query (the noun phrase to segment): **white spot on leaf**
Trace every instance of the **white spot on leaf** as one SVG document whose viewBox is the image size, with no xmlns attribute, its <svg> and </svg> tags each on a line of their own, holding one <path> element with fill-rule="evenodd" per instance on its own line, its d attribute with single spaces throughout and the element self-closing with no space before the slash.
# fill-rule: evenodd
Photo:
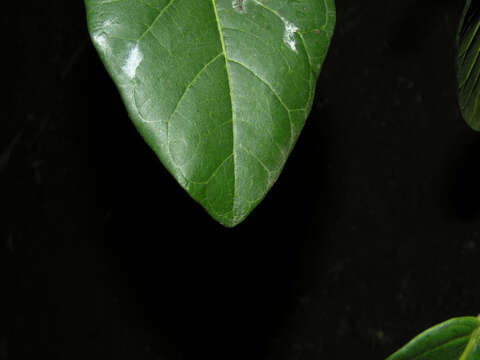
<svg viewBox="0 0 480 360">
<path fill-rule="evenodd" d="M 101 33 L 99 34 L 95 34 L 93 37 L 94 42 L 98 45 L 103 52 L 106 52 L 108 48 L 107 38 L 105 34 Z"/>
<path fill-rule="evenodd" d="M 111 27 L 112 25 L 112 21 L 109 19 L 108 19 L 104 21 L 102 25 L 103 30 L 104 29 L 107 29 Z"/>
<path fill-rule="evenodd" d="M 292 51 L 297 52 L 296 46 L 295 33 L 299 30 L 297 26 L 283 18 L 282 19 L 283 21 L 285 26 L 284 39 L 285 44 L 287 44 Z"/>
<path fill-rule="evenodd" d="M 122 71 L 131 79 L 133 79 L 136 75 L 137 69 L 143 59 L 143 55 L 141 51 L 140 50 L 138 45 L 136 45 L 130 52 L 123 67 L 122 66 Z"/>
<path fill-rule="evenodd" d="M 99 30 L 94 33 L 93 38 L 94 41 L 103 52 L 105 52 L 109 50 L 108 40 L 107 37 L 106 33 L 108 33 L 108 28 L 109 28 L 113 25 L 111 21 L 109 20 L 105 20 Z"/>
<path fill-rule="evenodd" d="M 247 1 L 249 0 L 232 0 L 232 5 L 233 9 L 241 13 L 246 13 L 247 11 Z"/>
<path fill-rule="evenodd" d="M 283 22 L 284 26 L 284 31 L 283 40 L 286 45 L 293 51 L 297 54 L 295 34 L 299 29 L 295 24 L 290 22 L 282 16 L 275 10 L 268 7 L 258 0 L 253 0 L 255 3 L 274 14 Z M 235 8 L 236 3 L 238 8 L 239 0 L 233 0 L 232 4 Z M 243 6 L 244 6 L 246 0 L 243 0 Z"/>
</svg>

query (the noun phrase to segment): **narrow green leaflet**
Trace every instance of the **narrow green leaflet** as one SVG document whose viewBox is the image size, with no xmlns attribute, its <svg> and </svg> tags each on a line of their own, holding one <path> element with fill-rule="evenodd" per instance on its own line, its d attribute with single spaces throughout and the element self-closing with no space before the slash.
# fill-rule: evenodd
<svg viewBox="0 0 480 360">
<path fill-rule="evenodd" d="M 427 330 L 416 337 L 406 345 L 388 358 L 387 360 L 480 360 L 480 318 L 470 317 L 461 317 L 452 319 Z"/>
<path fill-rule="evenodd" d="M 187 192 L 218 221 L 227 226 L 234 226 L 243 220 L 264 197 L 279 175 L 297 139 L 312 106 L 316 80 L 328 49 L 335 22 L 334 0 L 85 0 L 90 36 L 104 64 L 117 86 L 135 126 L 165 166 Z"/>
<path fill-rule="evenodd" d="M 467 0 L 464 12 L 461 19 L 457 36 L 457 78 L 459 103 L 462 114 L 467 123 L 475 130 L 480 131 L 480 34 L 480 2 L 477 0 Z"/>
</svg>

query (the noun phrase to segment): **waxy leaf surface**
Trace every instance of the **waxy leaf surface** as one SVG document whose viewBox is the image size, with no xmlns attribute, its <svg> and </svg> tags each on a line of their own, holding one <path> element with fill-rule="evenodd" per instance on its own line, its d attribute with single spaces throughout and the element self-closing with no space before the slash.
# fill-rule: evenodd
<svg viewBox="0 0 480 360">
<path fill-rule="evenodd" d="M 328 0 L 86 0 L 87 15 L 90 34 L 103 62 L 118 88 L 133 122 L 145 140 L 181 186 L 217 220 L 228 227 L 240 223 L 264 197 L 279 175 L 298 137 L 312 106 L 316 80 L 327 52 L 335 21 L 334 1 Z"/>
<path fill-rule="evenodd" d="M 386 360 L 480 360 L 480 318 L 470 317 L 460 317 L 445 322 L 431 328 L 416 337 L 406 345 Z"/>
</svg>

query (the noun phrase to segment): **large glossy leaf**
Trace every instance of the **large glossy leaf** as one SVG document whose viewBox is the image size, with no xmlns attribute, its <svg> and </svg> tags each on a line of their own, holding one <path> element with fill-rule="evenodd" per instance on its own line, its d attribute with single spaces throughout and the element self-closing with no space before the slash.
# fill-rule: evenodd
<svg viewBox="0 0 480 360">
<path fill-rule="evenodd" d="M 182 186 L 216 219 L 228 227 L 240 223 L 264 197 L 279 175 L 309 113 L 313 101 L 316 79 L 326 54 L 335 25 L 334 0 L 86 0 L 89 30 L 93 41 L 108 71 L 118 87 L 129 114 L 136 127 L 166 167 Z"/>
<path fill-rule="evenodd" d="M 464 118 L 471 127 L 476 130 L 480 130 L 480 30 L 480 1 L 476 0 L 467 0 L 466 4 L 459 27 L 457 38 L 457 75 L 459 103 L 462 114 Z"/>
<path fill-rule="evenodd" d="M 450 320 L 429 329 L 416 337 L 406 345 L 386 360 L 480 360 L 480 318 L 470 317 L 462 317 Z"/>
</svg>

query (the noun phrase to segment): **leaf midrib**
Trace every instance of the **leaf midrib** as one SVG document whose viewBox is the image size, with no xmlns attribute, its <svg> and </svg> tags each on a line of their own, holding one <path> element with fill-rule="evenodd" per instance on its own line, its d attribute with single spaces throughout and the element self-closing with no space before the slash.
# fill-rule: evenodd
<svg viewBox="0 0 480 360">
<path fill-rule="evenodd" d="M 236 190 L 237 173 L 236 168 L 237 158 L 236 160 L 235 143 L 235 135 L 234 112 L 233 101 L 232 88 L 230 80 L 230 75 L 227 55 L 225 43 L 222 29 L 217 7 L 215 1 L 216 0 L 211 0 L 217 24 L 217 27 L 222 48 L 222 52 L 224 56 L 228 87 L 229 92 L 232 116 L 232 142 L 233 164 L 233 170 L 234 174 L 233 181 L 233 188 L 232 213 L 232 222 L 235 217 L 234 212 L 235 212 Z"/>
<path fill-rule="evenodd" d="M 458 360 L 466 360 L 473 348 L 477 339 L 477 338 L 480 334 L 480 323 L 479 326 L 472 332 L 471 337 L 460 359 Z"/>
</svg>

